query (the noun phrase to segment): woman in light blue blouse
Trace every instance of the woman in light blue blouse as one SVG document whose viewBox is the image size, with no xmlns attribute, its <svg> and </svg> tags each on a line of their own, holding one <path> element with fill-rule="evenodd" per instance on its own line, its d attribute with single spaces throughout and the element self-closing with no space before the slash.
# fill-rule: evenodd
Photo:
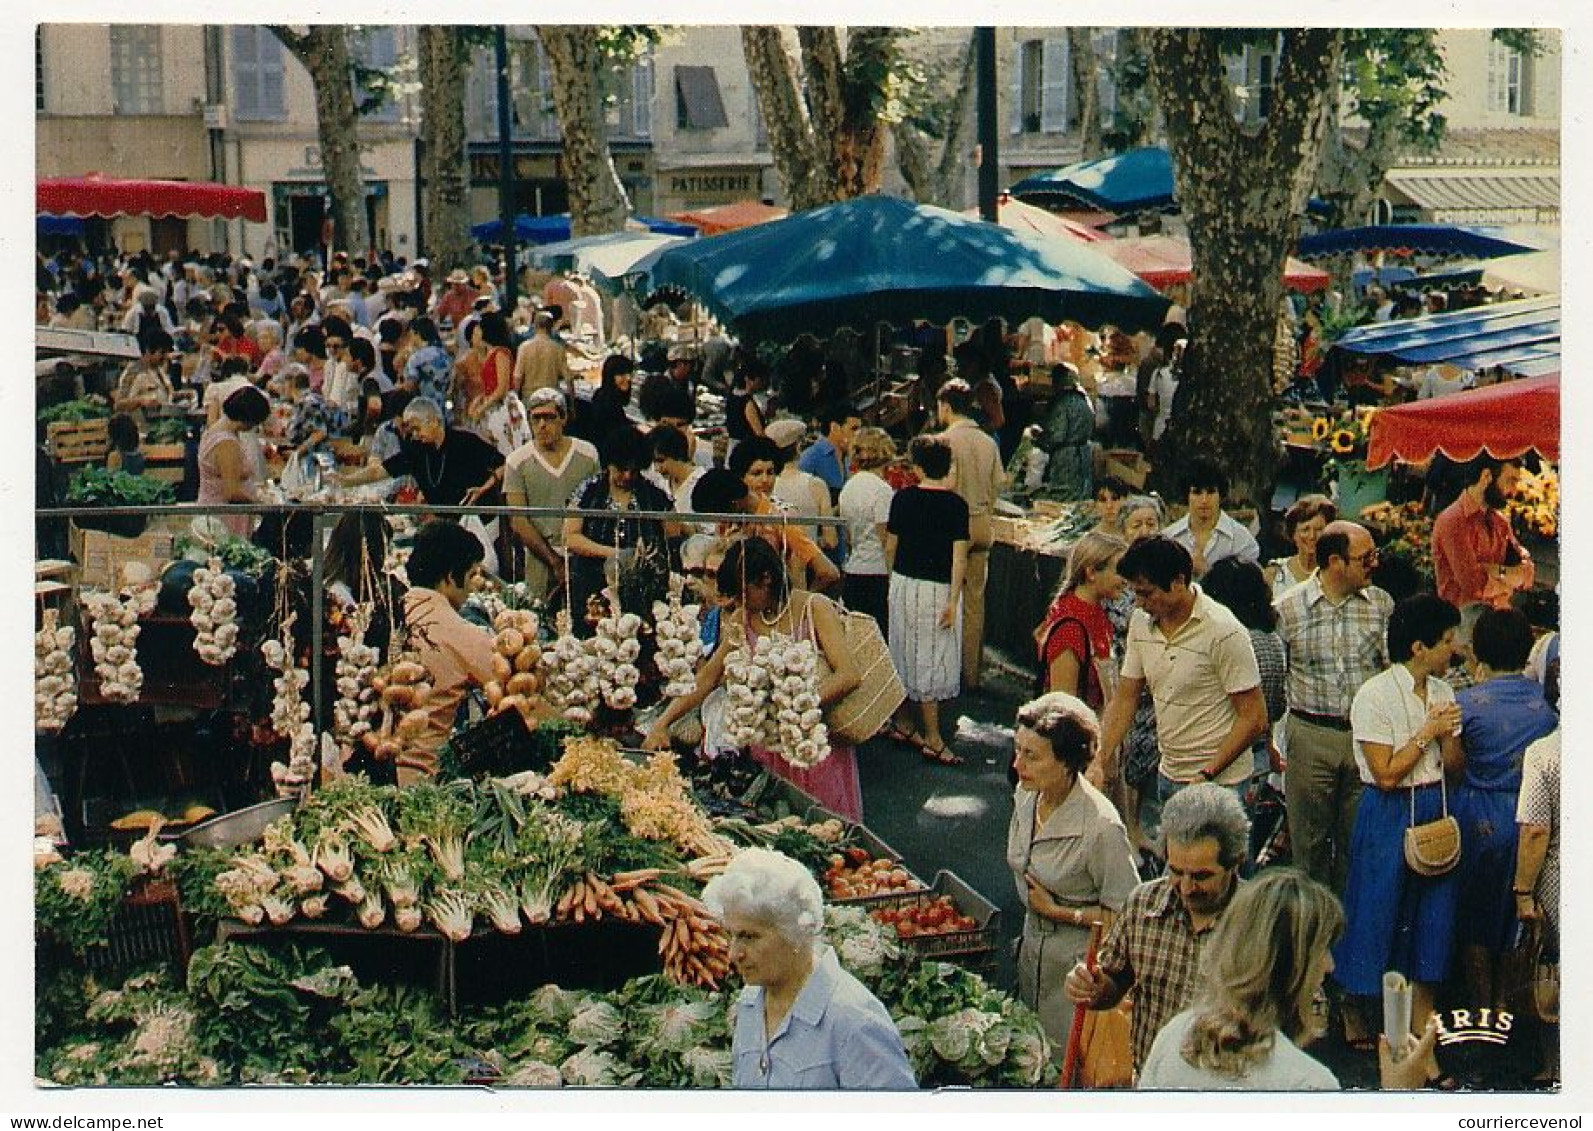
<svg viewBox="0 0 1593 1131">
<path fill-rule="evenodd" d="M 702 893 L 703 902 L 723 924 L 730 938 L 730 956 L 746 986 L 735 1005 L 733 1047 L 733 1086 L 740 1088 L 793 1089 L 915 1089 L 917 1085 L 893 1020 L 877 998 L 840 965 L 834 950 L 823 941 L 823 904 L 819 886 L 804 865 L 766 848 L 740 851 L 723 874 L 710 881 Z"/>
</svg>

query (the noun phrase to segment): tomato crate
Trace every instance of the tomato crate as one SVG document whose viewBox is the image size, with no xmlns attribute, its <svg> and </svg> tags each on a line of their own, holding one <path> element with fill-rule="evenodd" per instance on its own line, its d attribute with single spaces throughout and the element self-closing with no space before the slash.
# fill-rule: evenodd
<svg viewBox="0 0 1593 1131">
<path fill-rule="evenodd" d="M 1000 909 L 952 872 L 941 869 L 928 889 L 915 892 L 897 892 L 846 901 L 874 913 L 888 909 L 898 909 L 928 904 L 943 896 L 948 897 L 961 915 L 973 919 L 978 925 L 975 929 L 898 938 L 901 943 L 925 959 L 956 959 L 966 965 L 984 959 L 993 962 L 1000 940 Z"/>
</svg>

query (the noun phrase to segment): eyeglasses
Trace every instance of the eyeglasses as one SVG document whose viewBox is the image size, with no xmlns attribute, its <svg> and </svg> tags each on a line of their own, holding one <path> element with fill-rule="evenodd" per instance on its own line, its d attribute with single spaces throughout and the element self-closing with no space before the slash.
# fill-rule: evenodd
<svg viewBox="0 0 1593 1131">
<path fill-rule="evenodd" d="M 1378 561 L 1380 554 L 1379 548 L 1373 547 L 1373 548 L 1359 555 L 1352 555 L 1351 560 L 1358 563 L 1372 563 Z"/>
<path fill-rule="evenodd" d="M 557 413 L 531 413 L 528 418 L 533 422 L 551 422 L 558 421 L 560 418 Z"/>
</svg>

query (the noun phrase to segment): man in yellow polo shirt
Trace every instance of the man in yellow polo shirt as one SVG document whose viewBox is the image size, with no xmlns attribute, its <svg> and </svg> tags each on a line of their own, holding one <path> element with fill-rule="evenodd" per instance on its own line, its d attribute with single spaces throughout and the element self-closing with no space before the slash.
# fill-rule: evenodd
<svg viewBox="0 0 1593 1131">
<path fill-rule="evenodd" d="M 1193 564 L 1187 549 L 1163 536 L 1136 543 L 1124 555 L 1117 569 L 1130 583 L 1138 607 L 1130 622 L 1121 680 L 1102 718 L 1102 775 L 1109 780 L 1116 774 L 1118 748 L 1127 733 L 1141 694 L 1148 686 L 1153 698 L 1159 751 L 1158 798 L 1163 802 L 1194 781 L 1211 781 L 1242 793 L 1250 772 L 1249 750 L 1268 725 L 1257 663 L 1247 630 L 1229 610 L 1207 596 L 1192 582 Z"/>
</svg>

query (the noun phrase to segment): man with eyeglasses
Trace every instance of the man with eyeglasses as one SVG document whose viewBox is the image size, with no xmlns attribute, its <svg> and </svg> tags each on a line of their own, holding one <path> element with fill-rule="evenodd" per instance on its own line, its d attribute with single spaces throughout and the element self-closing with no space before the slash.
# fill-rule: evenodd
<svg viewBox="0 0 1593 1131">
<path fill-rule="evenodd" d="M 1080 962 L 1068 975 L 1064 987 L 1069 999 L 1092 1010 L 1112 1009 L 1133 989 L 1135 996 L 1131 1022 L 1132 1060 L 1137 1074 L 1162 1026 L 1192 1003 L 1203 949 L 1237 890 L 1248 849 L 1249 821 L 1238 798 L 1229 790 L 1210 783 L 1190 786 L 1169 800 L 1161 817 L 1166 859 L 1165 875 L 1136 887 L 1106 935 L 1094 970 Z"/>
<path fill-rule="evenodd" d="M 567 407 L 562 393 L 546 386 L 530 393 L 526 405 L 533 440 L 511 453 L 506 462 L 504 488 L 506 505 L 532 507 L 564 507 L 581 483 L 599 471 L 599 455 L 592 443 L 566 435 Z M 527 552 L 524 580 L 533 594 L 544 597 L 563 577 L 562 515 L 538 517 L 513 517 L 509 525 Z"/>
<path fill-rule="evenodd" d="M 1361 792 L 1361 778 L 1354 755 L 1349 708 L 1360 686 L 1387 667 L 1386 632 L 1394 602 L 1388 593 L 1370 583 L 1379 553 L 1367 529 L 1343 519 L 1325 527 L 1316 544 L 1317 573 L 1279 598 L 1277 630 L 1285 646 L 1287 700 L 1285 794 L 1293 861 L 1309 875 L 1342 896 L 1347 875 L 1350 843 Z"/>
</svg>

